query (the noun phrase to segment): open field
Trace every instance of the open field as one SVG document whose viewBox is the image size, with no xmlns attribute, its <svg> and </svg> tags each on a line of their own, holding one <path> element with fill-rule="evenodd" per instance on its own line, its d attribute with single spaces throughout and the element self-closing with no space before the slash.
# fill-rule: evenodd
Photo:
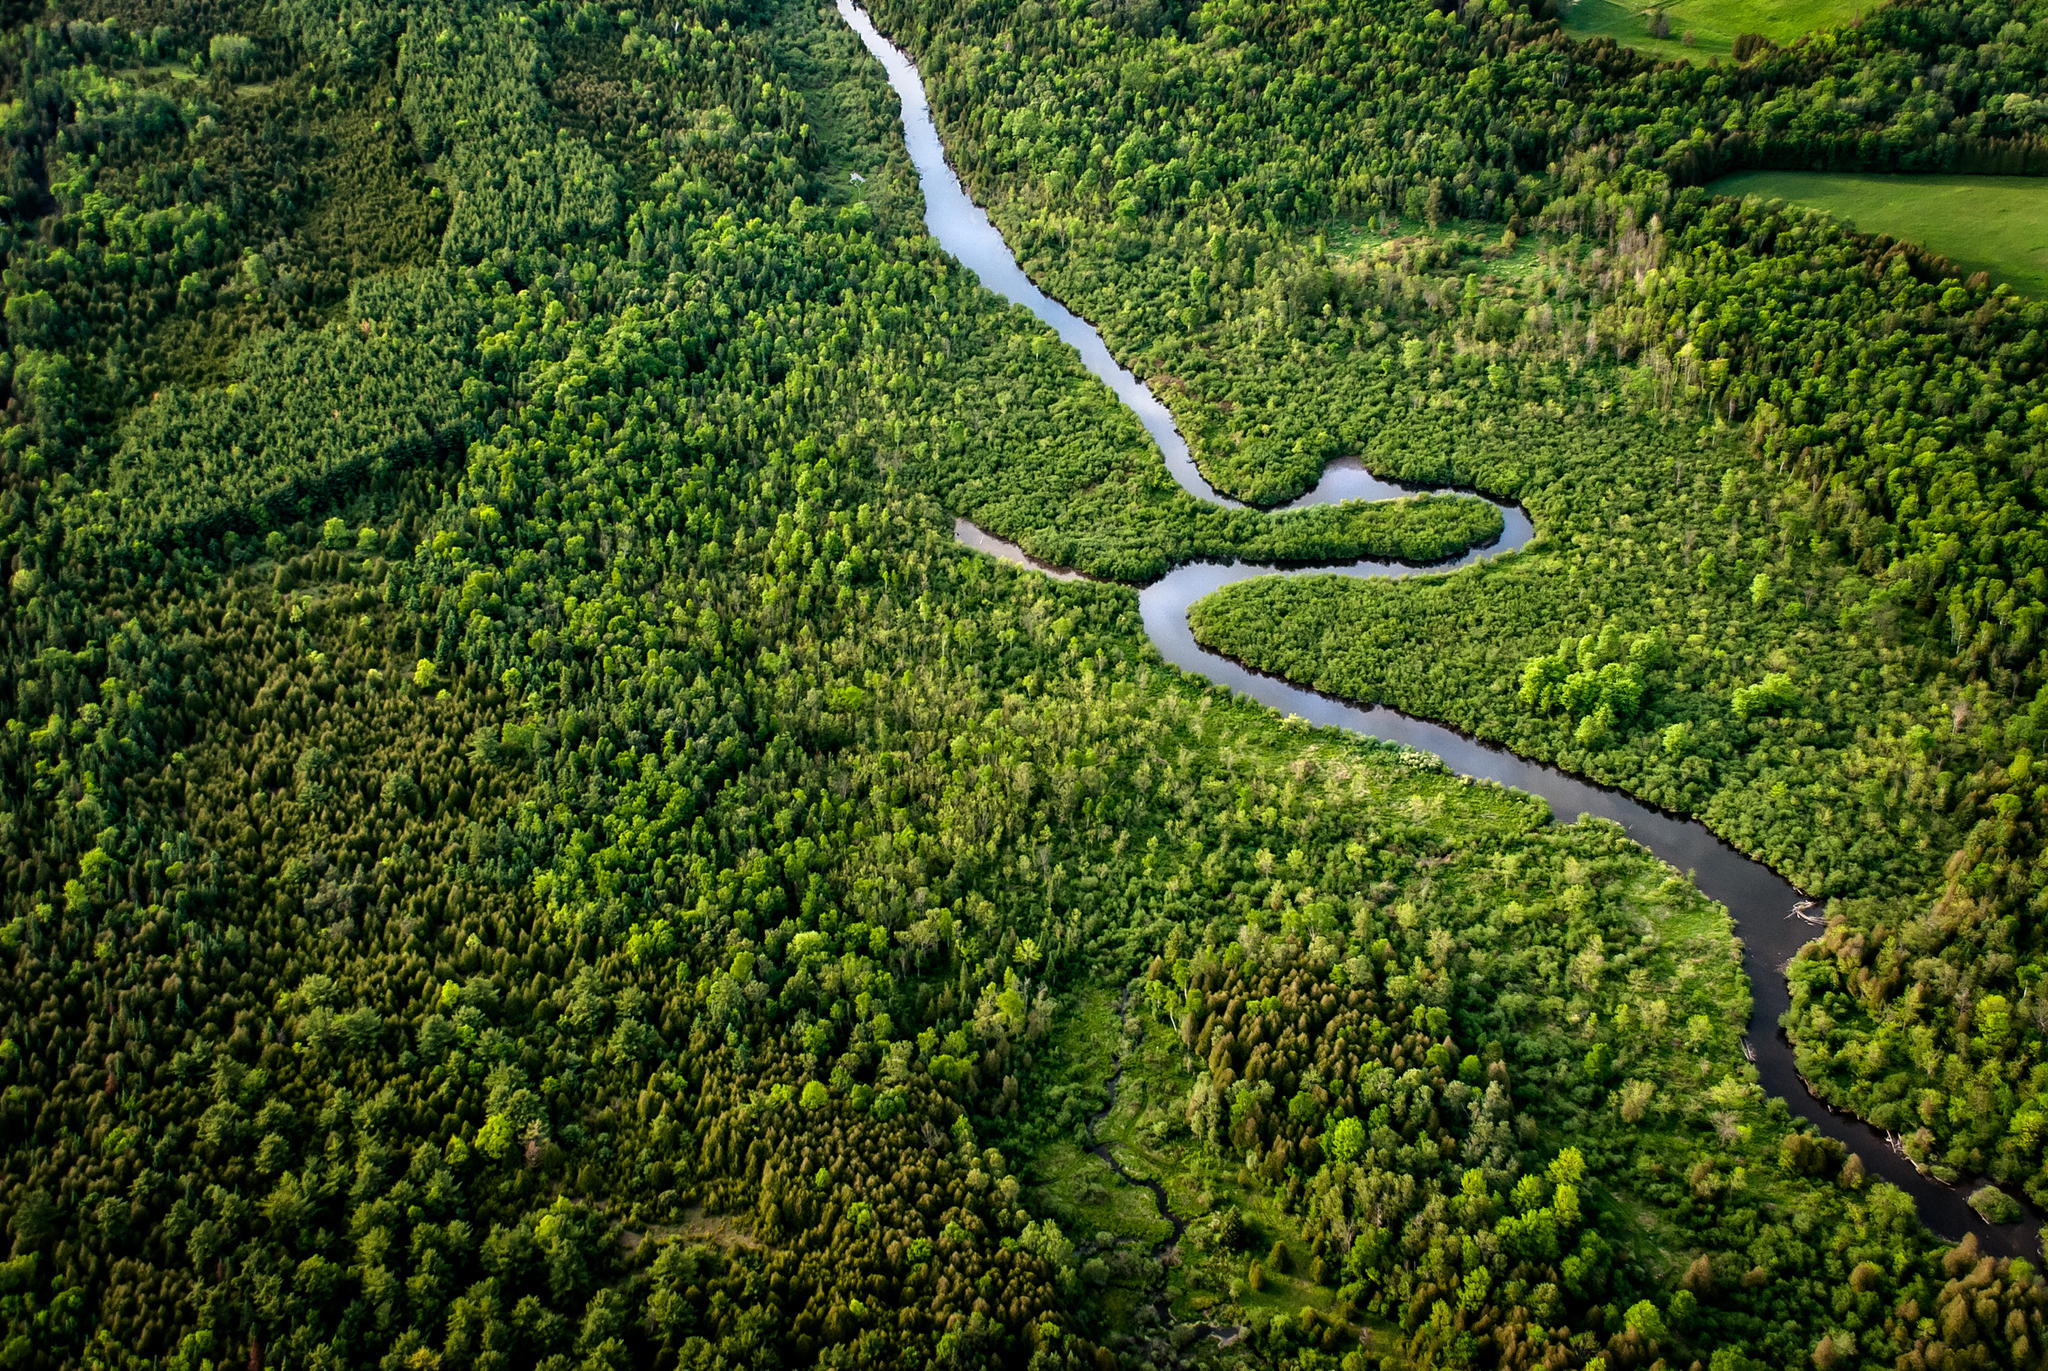
<svg viewBox="0 0 2048 1371">
<path fill-rule="evenodd" d="M 1769 196 L 1827 211 L 1866 232 L 1880 233 L 1915 242 L 1954 261 L 1966 274 L 1981 270 L 2035 296 L 2048 296 L 2048 178 L 1777 172 L 1746 172 L 1719 179 L 1710 188 L 1722 194 Z"/>
<path fill-rule="evenodd" d="M 1782 44 L 1814 30 L 1848 23 L 1874 7 L 1870 0 L 1680 0 L 1660 7 L 1669 19 L 1669 36 L 1661 39 L 1650 37 L 1648 14 L 1653 7 L 1640 0 L 1578 0 L 1568 7 L 1560 6 L 1564 28 L 1577 37 L 1611 37 L 1619 43 L 1670 59 L 1698 61 L 1731 55 L 1736 36 L 1753 32 Z M 1688 32 L 1694 37 L 1690 45 L 1683 40 Z"/>
</svg>

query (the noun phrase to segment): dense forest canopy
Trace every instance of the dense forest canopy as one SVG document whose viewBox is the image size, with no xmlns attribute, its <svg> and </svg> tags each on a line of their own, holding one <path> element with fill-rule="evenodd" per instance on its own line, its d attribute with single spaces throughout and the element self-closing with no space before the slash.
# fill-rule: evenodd
<svg viewBox="0 0 2048 1371">
<path fill-rule="evenodd" d="M 1763 1095 L 1741 1052 L 1747 994 L 1727 914 L 1620 835 L 1395 749 L 1285 723 L 1160 664 L 1128 586 L 1187 559 L 1437 559 L 1493 537 L 1499 517 L 1478 499 L 1225 511 L 1180 492 L 1133 419 L 1035 320 L 984 291 L 927 237 L 887 86 L 831 9 L 796 0 L 473 6 L 454 0 L 0 0 L 0 1222 L 0 1367 L 521 1367 L 1014 1366 L 2005 1367 L 2048 1359 L 2048 1279 L 1923 1229 L 1908 1199 Z M 1332 456 L 1522 500 L 1540 530 L 1531 550 L 1450 579 L 1249 581 L 1197 611 L 1204 639 L 1295 678 L 1450 721 L 1705 820 L 1830 901 L 1825 935 L 1793 968 L 1795 1041 L 1818 1091 L 1891 1131 L 1929 1168 L 2048 1200 L 2042 837 L 2048 306 L 1820 217 L 1702 189 L 1733 168 L 2043 170 L 2048 5 L 1930 0 L 1720 65 L 1663 67 L 1513 2 L 880 4 L 875 19 L 920 59 L 955 163 L 1031 271 L 1156 383 L 1216 484 L 1258 507 L 1300 491 Z M 954 515 L 1100 579 L 1059 584 L 955 547 Z"/>
</svg>

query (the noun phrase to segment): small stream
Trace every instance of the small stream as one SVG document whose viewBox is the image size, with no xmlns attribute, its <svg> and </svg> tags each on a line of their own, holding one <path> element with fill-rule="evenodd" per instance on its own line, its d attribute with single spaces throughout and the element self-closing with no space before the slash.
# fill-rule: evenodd
<svg viewBox="0 0 2048 1371">
<path fill-rule="evenodd" d="M 1110 1075 L 1105 1084 L 1104 1104 L 1088 1117 L 1089 1152 L 1101 1159 L 1122 1180 L 1150 1192 L 1161 1215 L 1170 1225 L 1170 1236 L 1155 1247 L 1153 1257 L 1163 1265 L 1170 1264 L 1176 1256 L 1178 1244 L 1185 1232 L 1187 1220 L 1173 1209 L 1162 1184 L 1155 1180 L 1138 1176 L 1127 1170 L 1110 1145 L 1096 1137 L 1096 1130 L 1115 1108 L 1131 1042 L 1128 1020 L 1128 1009 L 1133 987 L 1127 987 L 1117 1002 L 1118 1042 Z"/>
<path fill-rule="evenodd" d="M 1169 1236 L 1154 1246 L 1151 1256 L 1158 1268 L 1159 1289 L 1154 1302 L 1155 1317 L 1162 1326 L 1172 1327 L 1170 1272 L 1178 1263 L 1178 1248 L 1190 1221 L 1173 1208 L 1162 1182 L 1134 1174 L 1125 1167 L 1111 1144 L 1096 1137 L 1098 1127 L 1116 1108 L 1119 1088 L 1134 1035 L 1128 1016 L 1136 981 L 1125 988 L 1117 1003 L 1118 1043 L 1102 1106 L 1088 1117 L 1089 1152 L 1104 1162 L 1120 1180 L 1147 1191 L 1170 1228 Z M 1185 1326 L 1197 1337 L 1208 1337 L 1223 1346 L 1233 1346 L 1247 1331 L 1239 1325 L 1202 1323 Z"/>
<path fill-rule="evenodd" d="M 1232 583 L 1260 576 L 1333 575 L 1388 578 L 1444 573 L 1519 550 L 1536 535 L 1526 510 L 1494 501 L 1503 516 L 1503 533 L 1492 543 L 1430 567 L 1367 559 L 1339 566 L 1281 568 L 1240 562 L 1183 564 L 1139 591 L 1143 622 L 1151 641 L 1166 661 L 1288 715 L 1435 754 L 1455 772 L 1538 794 L 1561 819 L 1585 814 L 1611 820 L 1729 910 L 1741 939 L 1753 999 L 1745 1043 L 1764 1089 L 1860 1158 L 1867 1173 L 1908 1193 L 1928 1227 L 1952 1240 L 1973 1231 L 1983 1251 L 2004 1255 L 2040 1255 L 2040 1215 L 2030 1208 L 2024 1222 L 1991 1226 L 1965 1203 L 1966 1191 L 1921 1172 L 1900 1150 L 1897 1139 L 1823 1103 L 1806 1086 L 1778 1021 L 1790 1006 L 1785 966 L 1817 930 L 1819 919 L 1804 895 L 1776 873 L 1734 849 L 1698 822 L 1663 812 L 1621 794 L 1452 729 L 1381 706 L 1344 702 L 1257 671 L 1195 642 L 1186 614 L 1195 601 Z M 1116 361 L 1095 329 L 1033 285 L 986 214 L 970 199 L 947 161 L 917 68 L 851 0 L 837 0 L 838 11 L 882 65 L 901 102 L 905 140 L 925 195 L 925 223 L 941 245 L 994 293 L 1024 306 L 1053 329 L 1140 419 L 1176 482 L 1191 495 L 1210 503 L 1238 507 L 1205 481 L 1165 405 L 1133 373 Z M 1417 493 L 1419 489 L 1377 478 L 1354 459 L 1329 463 L 1316 487 L 1283 508 L 1349 500 L 1384 500 Z M 962 520 L 955 531 L 966 546 L 1069 579 L 1078 574 L 1035 562 L 1014 545 Z M 1158 1191 L 1162 1212 L 1182 1231 Z"/>
</svg>

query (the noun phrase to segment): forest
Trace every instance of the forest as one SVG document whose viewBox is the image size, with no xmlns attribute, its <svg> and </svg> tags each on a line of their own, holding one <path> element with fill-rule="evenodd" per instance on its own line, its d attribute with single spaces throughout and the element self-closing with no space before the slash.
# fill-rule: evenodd
<svg viewBox="0 0 2048 1371">
<path fill-rule="evenodd" d="M 1813 1088 L 2006 1217 L 2048 1200 L 2048 948 L 2043 941 L 2048 304 L 1814 212 L 1706 189 L 1736 170 L 2048 172 L 2048 3 L 1912 0 L 1729 59 L 1685 64 L 1566 33 L 1545 1 L 876 0 L 873 19 L 919 62 L 952 160 L 1036 281 L 1088 319 L 1170 407 L 1228 510 L 1180 491 L 1131 414 L 1033 317 L 986 291 L 932 240 L 884 76 L 831 7 L 802 1 L 0 0 L 0 1368 L 108 1368 L 1469 1367 L 1733 1370 L 2048 1366 L 2048 1275 L 1922 1224 L 1910 1200 L 1760 1089 L 1741 1040 L 1750 996 L 1729 914 L 1621 834 L 1398 748 L 1281 718 L 1159 661 L 1133 588 L 1185 561 L 1444 560 L 1500 533 L 1494 506 L 1460 494 L 1272 512 L 1332 459 L 1521 502 L 1538 526 L 1529 549 L 1446 577 L 1252 579 L 1196 606 L 1202 641 L 1289 679 L 1444 721 L 1707 823 L 1826 902 L 1785 1025 Z M 1090 579 L 1057 582 L 958 547 L 958 517 Z"/>
<path fill-rule="evenodd" d="M 1448 721 L 1691 814 L 1836 905 L 1828 937 L 1796 977 L 1798 1042 L 1823 1093 L 1894 1132 L 1927 1164 L 2044 1186 L 2034 973 L 2045 950 L 2024 932 L 2042 908 L 2032 757 L 2048 715 L 2038 630 L 2045 610 L 2040 458 L 2048 443 L 2042 304 L 1787 207 L 1714 198 L 1697 188 L 1729 160 L 1989 170 L 2039 156 L 2038 137 L 2001 92 L 2040 81 L 2048 32 L 2002 11 L 1909 5 L 1742 68 L 1655 68 L 1617 51 L 1557 43 L 1514 7 L 1359 14 L 1297 7 L 1260 36 L 1313 92 L 1298 123 L 1258 123 L 1214 94 L 1244 56 L 1245 25 L 1201 23 L 1163 38 L 1076 19 L 1067 43 L 1032 45 L 991 15 L 1002 51 L 957 138 L 965 165 L 986 159 L 992 208 L 1041 271 L 1165 387 L 1212 480 L 1239 497 L 1270 504 L 1303 488 L 1326 453 L 1357 452 L 1386 474 L 1475 485 L 1525 502 L 1541 534 L 1531 552 L 1453 579 L 1385 583 L 1312 579 L 1247 581 L 1196 607 L 1197 635 L 1226 653 L 1306 683 Z M 1370 47 L 1436 52 L 1416 73 L 1434 120 L 1457 127 L 1461 168 L 1448 176 L 1440 138 L 1343 142 L 1313 136 L 1339 85 Z M 1099 111 L 1113 70 L 1133 125 L 1143 100 L 1189 118 L 1174 158 L 1126 157 L 1138 131 L 1090 174 L 1047 111 Z M 987 59 L 972 29 L 931 64 L 941 116 Z M 1632 648 L 1645 656 L 1625 688 L 1546 692 L 1545 673 L 1625 674 Z M 1172 216 L 1120 216 L 1127 192 L 1172 194 L 1176 166 L 1190 177 Z M 1637 80 L 1598 85 L 1581 111 L 1554 95 L 1593 62 Z M 1984 1040 L 1968 1011 L 1992 996 L 2029 1028 Z M 1627 151 L 1612 169 L 1563 147 L 1604 130 Z M 1942 95 L 1898 70 L 1914 50 L 1946 65 Z M 1143 96 L 1129 69 L 1163 44 L 1160 84 Z M 1394 103 L 1410 94 L 1391 80 L 1343 100 Z M 1533 163 L 1567 180 L 1520 193 Z M 1517 98 L 1552 106 L 1547 117 L 1513 118 Z M 1041 137 L 986 137 L 1037 117 Z M 1071 55 L 1085 36 L 1104 52 L 1092 68 Z M 1267 225 L 1246 227 L 1236 206 L 1263 205 Z"/>
</svg>

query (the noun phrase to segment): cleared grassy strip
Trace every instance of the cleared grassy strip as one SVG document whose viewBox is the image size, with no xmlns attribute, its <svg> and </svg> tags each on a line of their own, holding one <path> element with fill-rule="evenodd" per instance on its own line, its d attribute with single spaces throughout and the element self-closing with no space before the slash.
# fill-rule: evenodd
<svg viewBox="0 0 2048 1371">
<path fill-rule="evenodd" d="M 1807 32 L 1848 23 L 1875 7 L 1871 0 L 1676 0 L 1672 4 L 1652 5 L 1640 0 L 1578 0 L 1569 6 L 1559 5 L 1565 30 L 1578 37 L 1610 37 L 1621 44 L 1670 59 L 1696 61 L 1731 55 L 1736 36 L 1755 32 L 1777 43 L 1787 43 Z M 1668 37 L 1653 37 L 1650 15 L 1660 9 L 1668 24 Z M 1683 41 L 1690 32 L 1693 43 Z"/>
<path fill-rule="evenodd" d="M 1909 240 L 1950 259 L 1967 274 L 1981 270 L 2030 294 L 2048 297 L 2048 178 L 1946 175 L 1888 175 L 1811 172 L 1743 172 L 1719 179 L 1709 188 L 1726 195 L 1762 195 L 1827 211 L 1862 230 Z"/>
</svg>

